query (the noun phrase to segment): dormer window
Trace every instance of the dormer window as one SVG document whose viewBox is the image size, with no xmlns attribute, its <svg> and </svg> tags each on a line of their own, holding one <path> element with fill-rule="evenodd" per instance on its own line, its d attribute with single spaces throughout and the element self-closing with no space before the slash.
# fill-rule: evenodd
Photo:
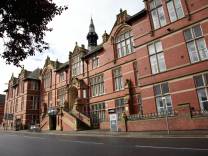
<svg viewBox="0 0 208 156">
<path fill-rule="evenodd" d="M 154 27 L 154 29 L 157 29 L 165 25 L 166 25 L 166 21 L 164 12 L 162 4 L 162 1 L 160 0 L 152 0 L 150 3 L 150 7 L 151 15 Z"/>
<path fill-rule="evenodd" d="M 116 39 L 117 55 L 118 58 L 120 58 L 129 54 L 133 52 L 134 51 L 133 44 L 133 36 L 132 36 L 130 31 L 128 31 L 124 33 L 118 35 Z"/>
</svg>

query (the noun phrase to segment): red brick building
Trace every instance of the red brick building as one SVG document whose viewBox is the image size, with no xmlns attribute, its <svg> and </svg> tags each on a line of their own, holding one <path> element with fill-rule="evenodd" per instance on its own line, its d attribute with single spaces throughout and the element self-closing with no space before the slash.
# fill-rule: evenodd
<svg viewBox="0 0 208 156">
<path fill-rule="evenodd" d="M 208 40 L 208 0 L 144 0 L 145 8 L 132 16 L 128 15 L 126 11 L 120 10 L 113 27 L 109 34 L 105 32 L 102 37 L 103 41 L 101 44 L 97 44 L 98 35 L 96 33 L 92 18 L 87 36 L 88 44 L 87 48 L 83 45 L 80 46 L 76 43 L 74 50 L 69 53 L 69 59 L 64 63 L 47 59 L 39 77 L 41 81 L 41 106 L 40 113 L 41 129 L 46 130 L 60 130 L 69 131 L 90 128 L 94 128 L 118 130 L 141 131 L 168 130 L 181 130 L 208 129 L 208 52 L 207 48 Z M 123 121 L 128 118 L 127 122 Z"/>
<path fill-rule="evenodd" d="M 208 22 L 207 16 L 208 10 L 208 2 L 205 0 L 198 1 L 194 0 L 189 1 L 183 0 L 170 0 L 166 1 L 162 0 L 145 0 L 145 9 L 132 16 L 128 16 L 127 11 L 120 11 L 110 34 L 104 33 L 102 43 L 97 46 L 97 41 L 98 37 L 92 19 L 87 37 L 88 45 L 87 50 L 83 45 L 79 47 L 77 42 L 73 52 L 69 56 L 69 61 L 68 65 L 64 67 L 66 78 L 64 96 L 63 100 L 68 106 L 63 104 L 67 111 L 61 110 L 65 113 L 57 114 L 58 123 L 63 122 L 61 126 L 65 130 L 76 130 L 81 126 L 76 122 L 87 123 L 90 117 L 91 124 L 90 127 L 108 129 L 110 128 L 109 117 L 109 113 L 116 113 L 120 119 L 124 111 L 129 117 L 128 126 L 129 130 L 133 131 L 154 130 L 165 130 L 167 125 L 165 124 L 165 115 L 169 116 L 170 129 L 174 130 L 191 129 L 201 129 L 208 128 L 208 124 L 201 124 L 207 119 L 208 101 L 207 102 L 208 94 L 207 90 L 208 76 L 207 72 L 208 68 L 207 34 Z M 74 110 L 83 115 L 82 119 L 86 119 L 85 122 L 73 113 Z M 122 121 L 118 123 L 118 128 L 124 131 L 124 124 Z M 183 114 L 189 117 L 184 121 Z M 190 125 L 184 128 L 184 124 Z M 58 72 L 54 72 L 58 75 Z M 75 93 L 76 95 L 70 95 Z"/>
<path fill-rule="evenodd" d="M 2 124 L 4 115 L 4 111 L 5 101 L 5 95 L 0 94 L 0 126 Z"/>
<path fill-rule="evenodd" d="M 6 93 L 5 108 L 4 107 L 5 116 L 4 121 L 6 124 L 8 128 L 15 129 L 23 129 L 27 128 L 31 125 L 34 124 L 39 123 L 39 109 L 40 101 L 39 103 L 40 97 L 40 82 L 39 77 L 41 70 L 37 69 L 33 71 L 28 71 L 23 68 L 18 77 L 17 79 L 13 74 L 11 78 L 9 81 L 8 85 L 8 89 L 5 91 Z"/>
</svg>

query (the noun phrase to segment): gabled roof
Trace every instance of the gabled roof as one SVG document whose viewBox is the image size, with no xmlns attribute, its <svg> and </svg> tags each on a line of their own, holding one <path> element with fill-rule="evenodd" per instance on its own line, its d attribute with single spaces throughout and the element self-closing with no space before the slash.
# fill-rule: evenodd
<svg viewBox="0 0 208 156">
<path fill-rule="evenodd" d="M 40 72 L 41 74 L 41 69 L 38 68 L 33 71 L 28 73 L 28 74 L 24 80 L 30 79 L 35 80 L 39 80 Z"/>
<path fill-rule="evenodd" d="M 83 56 L 84 59 L 89 57 L 94 54 L 95 54 L 103 49 L 103 44 L 99 44 L 101 45 L 96 46 L 93 50 L 88 52 L 87 54 Z"/>
<path fill-rule="evenodd" d="M 69 66 L 69 62 L 68 61 L 64 63 L 63 63 L 60 65 L 59 66 L 55 71 L 56 72 L 61 71 L 63 69 L 67 68 Z"/>
<path fill-rule="evenodd" d="M 146 9 L 144 9 L 134 15 L 127 18 L 126 23 L 130 24 L 136 20 L 145 16 L 147 13 Z"/>
</svg>

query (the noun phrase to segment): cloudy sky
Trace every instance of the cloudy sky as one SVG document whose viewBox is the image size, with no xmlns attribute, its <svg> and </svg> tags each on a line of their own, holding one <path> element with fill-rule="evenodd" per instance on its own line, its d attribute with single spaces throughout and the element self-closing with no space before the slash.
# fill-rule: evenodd
<svg viewBox="0 0 208 156">
<path fill-rule="evenodd" d="M 55 17 L 55 19 L 48 25 L 53 28 L 53 31 L 47 34 L 46 40 L 50 45 L 50 49 L 42 54 L 36 54 L 36 56 L 30 57 L 22 63 L 27 70 L 33 70 L 38 67 L 40 68 L 44 65 L 44 61 L 47 56 L 50 56 L 53 61 L 57 59 L 62 62 L 66 62 L 67 60 L 69 51 L 73 51 L 74 46 L 77 41 L 79 45 L 84 44 L 87 48 L 86 36 L 88 32 L 90 21 L 91 16 L 94 21 L 96 31 L 99 37 L 98 43 L 102 42 L 101 41 L 101 37 L 105 30 L 106 30 L 108 34 L 111 30 L 116 18 L 116 16 L 119 12 L 120 8 L 127 11 L 129 15 L 133 15 L 139 11 L 144 8 L 143 0 L 53 0 L 58 4 L 64 4 L 69 6 L 69 9 L 60 16 Z M 0 78 L 0 95 L 7 87 L 7 83 L 13 73 L 17 77 L 21 69 L 15 67 L 11 65 L 6 65 L 3 59 L 0 57 L 0 69 L 1 73 Z M 0 45 L 0 54 L 2 48 Z"/>
</svg>

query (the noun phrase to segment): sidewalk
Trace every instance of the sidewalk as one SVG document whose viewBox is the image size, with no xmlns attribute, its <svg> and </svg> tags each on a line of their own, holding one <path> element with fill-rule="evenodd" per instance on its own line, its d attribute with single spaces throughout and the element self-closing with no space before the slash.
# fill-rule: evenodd
<svg viewBox="0 0 208 156">
<path fill-rule="evenodd" d="M 113 132 L 101 130 L 91 130 L 77 131 L 71 132 L 53 131 L 49 131 L 35 132 L 31 132 L 27 130 L 15 131 L 10 130 L 6 131 L 3 131 L 1 128 L 0 130 L 0 134 L 3 133 L 17 134 L 24 135 L 24 134 L 29 135 L 27 134 L 36 135 L 52 135 L 71 136 L 79 136 L 98 137 L 120 137 L 139 138 L 207 138 L 208 140 L 208 130 L 204 130 L 186 131 L 171 131 L 169 135 L 168 136 L 167 131 L 163 131 L 147 132 Z"/>
</svg>

